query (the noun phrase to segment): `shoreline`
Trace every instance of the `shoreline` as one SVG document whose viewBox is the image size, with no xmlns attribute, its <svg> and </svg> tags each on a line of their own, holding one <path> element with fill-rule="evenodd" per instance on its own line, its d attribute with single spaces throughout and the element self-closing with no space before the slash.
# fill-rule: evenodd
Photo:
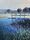
<svg viewBox="0 0 30 40">
<path fill-rule="evenodd" d="M 12 13 L 14 14 L 0 14 L 0 18 L 30 18 L 30 14 L 16 14 Z"/>
</svg>

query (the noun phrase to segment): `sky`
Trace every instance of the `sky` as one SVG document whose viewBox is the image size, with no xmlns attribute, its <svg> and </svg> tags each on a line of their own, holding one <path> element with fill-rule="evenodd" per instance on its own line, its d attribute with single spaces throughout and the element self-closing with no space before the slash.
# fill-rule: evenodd
<svg viewBox="0 0 30 40">
<path fill-rule="evenodd" d="M 7 8 L 13 9 L 22 8 L 26 7 L 30 7 L 30 0 L 0 0 L 0 9 L 6 9 L 4 8 L 8 9 Z"/>
</svg>

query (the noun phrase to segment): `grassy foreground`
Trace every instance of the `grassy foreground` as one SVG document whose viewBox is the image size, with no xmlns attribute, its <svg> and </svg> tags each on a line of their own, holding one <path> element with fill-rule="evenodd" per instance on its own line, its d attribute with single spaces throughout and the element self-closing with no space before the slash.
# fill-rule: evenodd
<svg viewBox="0 0 30 40">
<path fill-rule="evenodd" d="M 5 33 L 2 31 L 0 31 L 0 40 L 30 40 L 30 31 L 28 30 L 23 29 L 25 30 L 23 31 L 24 30 L 20 31 L 20 29 L 15 33 L 12 32 L 12 33 L 9 32 L 8 34 L 7 32 Z"/>
</svg>

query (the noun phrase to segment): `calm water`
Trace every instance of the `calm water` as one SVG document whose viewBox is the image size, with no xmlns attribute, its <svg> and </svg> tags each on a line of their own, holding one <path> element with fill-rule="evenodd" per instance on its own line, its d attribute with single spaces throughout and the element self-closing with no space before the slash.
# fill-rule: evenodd
<svg viewBox="0 0 30 40">
<path fill-rule="evenodd" d="M 20 18 L 12 19 L 4 18 L 0 18 L 0 31 L 3 30 L 5 32 L 16 32 L 17 30 L 16 26 L 12 26 L 11 23 L 21 20 L 21 21 L 25 19 L 29 19 L 27 18 Z M 25 30 L 22 28 L 20 28 L 20 30 Z M 17 25 L 17 27 L 18 27 L 18 26 Z M 18 28 L 18 30 L 19 30 L 19 29 Z"/>
<path fill-rule="evenodd" d="M 3 30 L 7 32 L 14 31 L 18 30 L 10 25 L 12 22 L 16 22 L 15 21 L 15 19 L 13 19 L 4 18 L 0 19 L 0 30 Z M 14 21 L 12 21 L 12 20 L 13 20 Z"/>
</svg>

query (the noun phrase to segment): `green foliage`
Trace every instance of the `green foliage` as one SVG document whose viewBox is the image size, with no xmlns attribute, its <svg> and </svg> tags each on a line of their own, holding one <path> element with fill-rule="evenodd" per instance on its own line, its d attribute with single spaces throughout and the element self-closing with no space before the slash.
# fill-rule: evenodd
<svg viewBox="0 0 30 40">
<path fill-rule="evenodd" d="M 2 35 L 1 33 L 1 40 L 30 40 L 30 31 L 29 30 L 25 30 L 25 28 L 23 32 L 23 30 L 21 31 L 19 30 L 15 33 L 14 34 L 10 33 L 5 33 Z"/>
</svg>

